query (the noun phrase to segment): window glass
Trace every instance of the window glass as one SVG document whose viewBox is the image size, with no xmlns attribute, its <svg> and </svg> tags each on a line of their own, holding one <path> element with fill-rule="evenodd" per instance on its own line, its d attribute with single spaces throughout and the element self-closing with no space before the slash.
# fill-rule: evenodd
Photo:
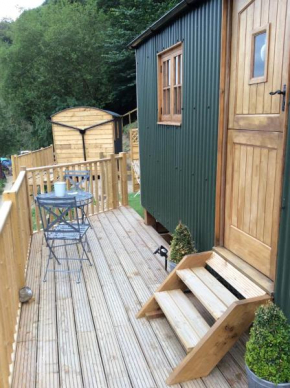
<svg viewBox="0 0 290 388">
<path fill-rule="evenodd" d="M 259 77 L 263 77 L 265 72 L 265 66 L 266 46 L 266 36 L 267 36 L 266 32 L 262 32 L 254 37 L 254 51 L 253 72 L 253 77 L 255 78 Z"/>
</svg>

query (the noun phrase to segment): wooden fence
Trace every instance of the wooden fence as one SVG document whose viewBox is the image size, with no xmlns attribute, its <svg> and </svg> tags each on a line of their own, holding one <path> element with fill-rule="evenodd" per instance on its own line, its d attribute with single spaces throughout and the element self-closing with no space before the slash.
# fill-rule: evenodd
<svg viewBox="0 0 290 388">
<path fill-rule="evenodd" d="M 0 293 L 1 297 L 0 310 L 0 367 L 0 386 L 4 388 L 8 387 L 11 360 L 13 349 L 17 323 L 19 315 L 19 311 L 18 290 L 25 285 L 25 270 L 32 232 L 30 210 L 28 204 L 28 188 L 25 172 L 21 172 L 18 176 L 11 190 L 3 193 L 3 203 L 0 212 L 0 250 L 1 254 L 0 265 Z"/>
<path fill-rule="evenodd" d="M 11 157 L 12 165 L 13 181 L 15 181 L 18 175 L 21 170 L 21 167 L 29 168 L 54 164 L 54 160 L 53 145 L 49 145 L 51 146 L 34 151 L 21 155 L 12 155 Z"/>
<path fill-rule="evenodd" d="M 130 130 L 130 148 L 131 168 L 131 172 L 133 188 L 133 192 L 138 192 L 140 188 L 138 181 L 138 179 L 132 165 L 132 162 L 136 162 L 139 163 L 139 133 L 137 128 L 135 128 Z"/>
<path fill-rule="evenodd" d="M 42 229 L 39 211 L 34 202 L 35 196 L 39 193 L 52 192 L 55 181 L 62 181 L 66 170 L 90 170 L 90 181 L 87 190 L 92 193 L 94 200 L 89 206 L 87 214 L 91 215 L 111 209 L 116 208 L 121 204 L 128 205 L 128 191 L 126 163 L 127 153 L 121 153 L 117 155 L 112 154 L 107 158 L 81 162 L 55 165 L 40 167 L 26 169 L 28 182 L 30 190 L 30 206 L 32 210 L 32 222 L 34 230 L 38 231 Z M 70 189 L 70 183 L 67 179 L 67 189 Z"/>
</svg>

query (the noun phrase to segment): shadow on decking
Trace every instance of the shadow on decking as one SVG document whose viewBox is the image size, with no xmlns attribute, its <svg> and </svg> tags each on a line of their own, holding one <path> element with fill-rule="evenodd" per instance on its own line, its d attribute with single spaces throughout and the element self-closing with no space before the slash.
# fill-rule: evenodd
<svg viewBox="0 0 290 388">
<path fill-rule="evenodd" d="M 144 319 L 136 320 L 135 315 L 167 275 L 162 262 L 151 253 L 161 244 L 166 245 L 163 239 L 150 227 L 145 225 L 139 215 L 129 208 L 121 208 L 90 217 L 94 229 L 89 231 L 89 238 L 94 266 L 84 263 L 82 279 L 80 284 L 76 284 L 76 274 L 58 273 L 49 273 L 47 283 L 41 282 L 48 252 L 41 233 L 34 234 L 27 273 L 27 285 L 33 288 L 35 299 L 22 307 L 18 334 L 12 386 L 16 388 L 47 387 L 52 388 L 63 387 L 138 387 L 143 388 L 166 387 L 165 381 L 172 370 L 185 356 L 185 352 L 165 318 L 148 321 Z M 243 358 L 247 336 L 245 334 L 208 377 L 181 384 L 173 387 L 247 387 Z M 192 300 L 210 324 L 211 318 L 192 296 Z M 73 255 L 73 247 L 66 254 Z"/>
</svg>

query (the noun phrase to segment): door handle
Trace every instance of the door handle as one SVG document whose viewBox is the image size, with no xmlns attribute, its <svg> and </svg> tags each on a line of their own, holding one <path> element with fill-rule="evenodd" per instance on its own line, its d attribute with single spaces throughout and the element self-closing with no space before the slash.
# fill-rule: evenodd
<svg viewBox="0 0 290 388">
<path fill-rule="evenodd" d="M 269 93 L 272 96 L 277 95 L 275 94 L 279 95 L 283 95 L 282 102 L 282 111 L 285 111 L 285 107 L 286 93 L 286 84 L 283 85 L 283 90 L 276 90 L 274 93 L 273 91 Z"/>
</svg>

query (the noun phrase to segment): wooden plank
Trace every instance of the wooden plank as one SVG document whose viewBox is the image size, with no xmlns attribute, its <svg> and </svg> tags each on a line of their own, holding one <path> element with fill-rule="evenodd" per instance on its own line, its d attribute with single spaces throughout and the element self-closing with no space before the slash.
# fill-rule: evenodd
<svg viewBox="0 0 290 388">
<path fill-rule="evenodd" d="M 196 267 L 198 268 L 193 268 L 192 271 L 195 275 L 199 277 L 199 278 L 227 307 L 229 307 L 233 302 L 239 300 L 225 287 L 212 275 L 203 267 Z"/>
<path fill-rule="evenodd" d="M 174 298 L 171 297 L 171 291 L 165 291 L 161 292 L 157 292 L 154 294 L 155 298 L 168 320 L 184 347 L 187 352 L 194 348 L 199 341 L 199 337 L 195 331 L 192 327 L 188 322 L 187 319 L 175 303 Z M 183 294 L 181 290 L 174 290 L 178 291 Z"/>
<path fill-rule="evenodd" d="M 167 380 L 167 384 L 173 384 L 199 377 L 208 375 L 211 371 L 239 338 L 242 333 L 249 327 L 253 320 L 255 312 L 258 306 L 265 303 L 269 300 L 269 296 L 261 296 L 256 298 L 235 302 L 231 306 L 221 319 L 216 322 L 198 344 L 178 366 Z"/>
<path fill-rule="evenodd" d="M 99 245 L 104 253 L 99 252 L 96 257 L 98 264 L 98 272 L 102 285 L 104 295 L 113 321 L 120 346 L 133 386 L 150 387 L 154 386 L 154 382 L 152 374 L 161 382 L 160 373 L 162 371 L 164 383 L 164 369 L 168 370 L 168 366 L 159 360 L 160 351 L 156 351 L 156 357 L 155 364 L 146 357 L 139 341 L 146 341 L 146 338 L 137 337 L 137 327 L 132 325 L 132 321 L 128 319 L 128 306 L 126 309 L 121 298 L 126 297 L 126 302 L 130 303 L 130 309 L 135 305 L 135 312 L 138 301 L 131 287 L 127 277 L 122 269 L 122 266 L 117 257 L 113 247 L 110 243 L 102 227 L 100 222 L 93 222 L 94 229 L 100 240 L 94 243 L 95 247 Z M 147 362 L 151 362 L 151 373 L 148 373 Z M 137 322 L 138 327 L 144 326 L 141 322 Z M 130 313 L 129 316 L 135 319 L 134 314 Z M 111 274 L 110 267 L 115 269 Z M 131 354 L 134 354 L 134 358 L 132 358 Z M 158 361 L 158 368 L 156 364 Z"/>
<path fill-rule="evenodd" d="M 227 261 L 241 273 L 243 274 L 248 278 L 254 283 L 258 285 L 259 287 L 270 295 L 272 295 L 274 291 L 274 282 L 250 265 L 227 249 L 222 247 L 214 247 L 213 250 L 218 253 L 221 257 Z"/>
<path fill-rule="evenodd" d="M 222 314 L 226 311 L 227 307 L 204 283 L 200 279 L 200 278 L 195 275 L 191 269 L 185 269 L 181 270 L 177 270 L 177 274 L 180 278 L 188 287 L 206 308 L 215 319 L 220 318 Z"/>
<path fill-rule="evenodd" d="M 207 260 L 207 264 L 212 268 L 222 277 L 230 284 L 240 293 L 246 298 L 256 297 L 257 296 L 261 296 L 265 294 L 265 292 L 230 264 L 228 263 L 218 255 L 215 253 L 213 253 L 211 259 Z"/>
<path fill-rule="evenodd" d="M 42 246 L 41 274 L 40 287 L 40 296 L 38 325 L 37 346 L 37 359 L 36 382 L 36 388 L 54 387 L 59 388 L 59 380 L 58 376 L 59 372 L 58 359 L 57 334 L 56 302 L 55 295 L 55 286 L 54 277 L 50 276 L 48 282 L 42 282 L 44 275 L 49 252 L 47 247 Z"/>
</svg>

